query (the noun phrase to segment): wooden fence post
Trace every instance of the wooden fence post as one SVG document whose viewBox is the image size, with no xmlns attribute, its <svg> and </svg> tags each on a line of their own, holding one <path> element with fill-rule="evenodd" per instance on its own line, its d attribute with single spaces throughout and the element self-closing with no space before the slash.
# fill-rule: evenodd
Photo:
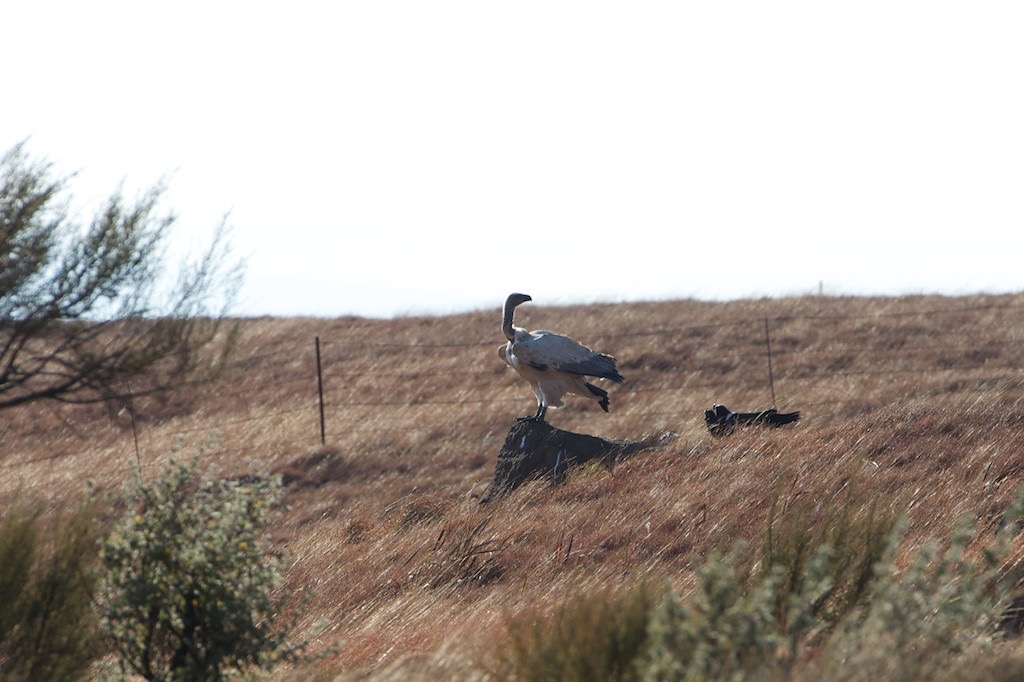
<svg viewBox="0 0 1024 682">
<path fill-rule="evenodd" d="M 772 400 L 771 404 L 772 408 L 776 407 L 776 397 L 774 385 L 772 358 L 771 346 L 769 330 L 769 324 L 768 317 L 764 319 L 765 338 L 767 350 L 769 383 L 770 387 Z"/>
<path fill-rule="evenodd" d="M 319 406 L 320 428 L 320 435 L 321 445 L 325 445 L 325 422 L 324 409 L 323 386 L 321 358 L 320 345 L 320 336 L 315 336 L 316 360 L 316 364 L 318 384 Z"/>
</svg>

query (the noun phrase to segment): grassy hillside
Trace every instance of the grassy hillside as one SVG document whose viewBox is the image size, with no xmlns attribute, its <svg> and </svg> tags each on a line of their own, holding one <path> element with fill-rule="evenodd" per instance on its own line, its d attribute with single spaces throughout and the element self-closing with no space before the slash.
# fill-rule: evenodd
<svg viewBox="0 0 1024 682">
<path fill-rule="evenodd" d="M 577 593 L 668 581 L 683 595 L 694 584 L 690 560 L 730 546 L 738 539 L 761 544 L 770 514 L 801 513 L 811 522 L 836 510 L 881 508 L 907 516 L 903 553 L 908 556 L 928 538 L 945 538 L 965 512 L 980 516 L 978 547 L 1024 480 L 1024 295 L 956 297 L 846 298 L 811 297 L 715 303 L 684 301 L 556 307 L 528 304 L 518 310 L 517 325 L 558 330 L 617 357 L 626 385 L 610 387 L 611 413 L 570 395 L 566 408 L 548 411 L 548 420 L 559 429 L 628 440 L 668 431 L 678 435 L 667 447 L 622 461 L 611 471 L 589 466 L 574 472 L 560 488 L 537 481 L 490 505 L 478 505 L 509 425 L 536 409 L 531 389 L 498 359 L 500 302 L 491 310 L 436 319 L 245 319 L 242 344 L 230 370 L 213 385 L 186 388 L 170 398 L 134 400 L 135 420 L 124 406 L 33 405 L 0 414 L 0 509 L 20 495 L 42 496 L 57 511 L 79 496 L 87 479 L 114 490 L 129 477 L 133 461 L 154 476 L 171 454 L 186 459 L 196 455 L 212 476 L 238 476 L 254 471 L 284 474 L 288 509 L 272 524 L 273 542 L 291 558 L 286 587 L 306 599 L 303 627 L 317 630 L 321 649 L 338 640 L 341 647 L 315 666 L 317 674 L 430 679 L 478 675 L 487 651 L 507 639 L 509 618 L 540 618 Z M 714 439 L 703 425 L 703 411 L 718 401 L 739 412 L 775 407 L 803 412 L 800 423 L 776 431 L 753 428 Z M 321 445 L 314 342 L 319 336 L 324 380 L 326 444 Z M 280 669 L 281 678 L 307 679 L 312 671 Z"/>
</svg>

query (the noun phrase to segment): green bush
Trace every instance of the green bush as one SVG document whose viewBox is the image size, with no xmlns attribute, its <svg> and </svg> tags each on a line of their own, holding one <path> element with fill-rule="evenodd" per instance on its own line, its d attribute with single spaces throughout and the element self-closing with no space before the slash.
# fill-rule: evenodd
<svg viewBox="0 0 1024 682">
<path fill-rule="evenodd" d="M 800 630 L 802 626 L 791 617 L 806 618 L 812 615 L 820 629 L 829 629 L 865 602 L 877 565 L 899 538 L 899 516 L 890 510 L 882 510 L 873 502 L 862 507 L 855 503 L 823 505 L 807 497 L 788 504 L 783 512 L 773 504 L 758 558 L 761 566 L 782 572 L 777 608 L 780 629 L 791 632 Z M 830 585 L 810 606 L 813 613 L 790 614 L 787 602 L 791 595 L 799 598 L 806 588 L 804 581 L 817 570 L 825 570 Z M 752 579 L 759 580 L 759 572 L 751 571 Z M 811 561 L 821 562 L 816 568 L 809 565 Z"/>
<path fill-rule="evenodd" d="M 261 538 L 268 512 L 279 502 L 280 481 L 255 478 L 245 481 L 202 482 L 193 465 L 172 464 L 155 482 L 145 485 L 137 474 L 127 493 L 127 510 L 101 548 L 106 571 L 103 587 L 103 627 L 120 657 L 122 670 L 153 680 L 219 680 L 229 673 L 256 667 L 268 669 L 278 660 L 296 653 L 284 641 L 294 620 L 272 626 L 282 605 L 270 596 L 282 581 L 279 559 L 268 557 Z"/>
<path fill-rule="evenodd" d="M 863 613 L 848 619 L 829 641 L 823 663 L 831 680 L 868 680 L 883 679 L 924 680 L 961 679 L 964 666 L 980 657 L 980 652 L 993 643 L 1005 593 L 1003 589 L 992 589 L 997 575 L 992 565 L 981 565 L 965 560 L 964 553 L 974 534 L 974 518 L 964 518 L 954 532 L 946 549 L 933 540 L 916 552 L 911 565 L 898 571 L 893 562 L 896 545 L 876 569 L 876 579 L 872 582 L 869 602 Z"/>
<path fill-rule="evenodd" d="M 820 547 L 806 562 L 800 592 L 793 591 L 787 584 L 788 573 L 782 565 L 775 565 L 752 581 L 740 558 L 746 549 L 739 543 L 729 555 L 713 555 L 694 569 L 698 579 L 696 591 L 684 602 L 671 591 L 655 611 L 648 628 L 649 646 L 638 668 L 638 679 L 665 681 L 743 679 L 753 670 L 765 675 L 772 670 L 782 670 L 790 664 L 795 642 L 814 625 L 817 606 L 833 586 L 827 570 L 830 555 L 827 546 Z M 780 603 L 788 614 L 787 623 L 779 624 Z"/>
<path fill-rule="evenodd" d="M 999 618 L 1022 583 L 1019 570 L 1000 570 L 1024 514 L 1024 493 L 1007 509 L 1005 527 L 981 549 L 980 561 L 967 560 L 964 552 L 975 539 L 975 520 L 966 517 L 946 542 L 931 541 L 913 554 L 906 568 L 895 565 L 906 524 L 892 514 L 879 514 L 869 507 L 860 515 L 841 510 L 811 519 L 809 509 L 792 509 L 786 518 L 771 517 L 760 555 L 737 543 L 728 554 L 714 554 L 694 564 L 696 585 L 684 600 L 670 589 L 659 602 L 645 590 L 611 600 L 601 593 L 577 598 L 563 605 L 553 619 L 532 624 L 522 617 L 510 625 L 503 680 L 638 680 L 691 682 L 709 680 L 833 680 L 839 682 L 887 680 L 1009 680 L 1024 669 L 1024 657 L 1000 639 Z M 1004 666 L 988 660 L 999 650 Z"/>
<path fill-rule="evenodd" d="M 20 504 L 0 520 L 0 680 L 77 680 L 85 676 L 91 663 L 100 653 L 97 624 L 92 602 L 96 580 L 96 543 L 101 533 L 94 508 L 86 504 L 70 515 L 47 520 L 38 506 Z"/>
<path fill-rule="evenodd" d="M 642 680 L 703 680 L 792 679 L 798 671 L 812 679 L 872 681 L 879 679 L 921 680 L 960 679 L 981 657 L 981 650 L 992 643 L 1005 590 L 995 589 L 994 563 L 979 566 L 964 559 L 964 552 L 975 533 L 972 519 L 964 519 L 943 551 L 935 541 L 917 551 L 910 566 L 898 571 L 893 562 L 902 538 L 903 523 L 882 522 L 888 529 L 884 536 L 878 534 L 878 521 L 868 518 L 857 535 L 867 540 L 862 553 L 833 549 L 833 530 L 846 529 L 834 537 L 851 537 L 849 518 L 821 536 L 826 539 L 816 546 L 808 542 L 809 526 L 790 525 L 784 537 L 776 536 L 770 554 L 776 563 L 751 576 L 743 566 L 741 546 L 728 557 L 713 556 L 696 568 L 698 583 L 695 593 L 682 603 L 672 595 L 659 606 L 649 628 L 650 646 L 641 670 Z M 838 592 L 847 595 L 841 609 L 829 610 L 823 607 L 835 601 Z M 865 573 L 864 558 L 877 556 L 879 560 Z M 820 656 L 800 658 L 802 654 L 819 647 L 824 652 Z M 849 599 L 853 593 L 863 593 L 859 599 Z"/>
</svg>

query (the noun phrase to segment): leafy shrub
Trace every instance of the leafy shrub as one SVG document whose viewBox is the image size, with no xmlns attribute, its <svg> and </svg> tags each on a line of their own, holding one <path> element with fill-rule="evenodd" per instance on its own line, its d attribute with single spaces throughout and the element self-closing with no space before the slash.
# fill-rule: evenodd
<svg viewBox="0 0 1024 682">
<path fill-rule="evenodd" d="M 812 560 L 825 561 L 818 568 L 826 571 L 830 586 L 812 605 L 814 617 L 822 628 L 830 628 L 865 601 L 877 565 L 892 548 L 893 541 L 898 539 L 899 516 L 890 510 L 882 510 L 873 502 L 860 509 L 858 504 L 821 504 L 810 498 L 801 498 L 781 512 L 776 504 L 771 509 L 759 557 L 762 566 L 783 572 L 779 587 L 778 614 L 780 628 L 791 631 L 800 624 L 790 623 L 787 601 L 789 595 L 800 595 L 805 589 L 804 580 L 816 571 L 809 564 Z M 757 579 L 757 572 L 752 572 L 752 578 Z"/>
<path fill-rule="evenodd" d="M 127 493 L 128 508 L 101 549 L 106 572 L 103 588 L 103 627 L 119 654 L 123 671 L 138 674 L 148 680 L 220 680 L 228 673 L 254 667 L 270 668 L 278 659 L 295 654 L 284 642 L 291 623 L 271 627 L 281 605 L 270 596 L 282 581 L 279 559 L 267 558 L 261 537 L 269 511 L 279 502 L 280 481 L 264 479 L 210 483 L 201 481 L 194 462 L 189 466 L 172 463 L 153 484 L 145 484 L 137 474 Z"/>
<path fill-rule="evenodd" d="M 714 554 L 695 569 L 698 580 L 696 592 L 684 603 L 671 591 L 655 611 L 649 626 L 649 647 L 639 669 L 639 679 L 661 681 L 719 679 L 745 679 L 748 673 L 756 669 L 762 672 L 789 665 L 796 641 L 815 624 L 816 608 L 831 590 L 832 582 L 827 569 L 830 556 L 827 546 L 819 547 L 804 565 L 805 571 L 800 580 L 801 589 L 795 592 L 787 582 L 788 575 L 784 566 L 777 564 L 752 582 L 740 558 L 746 549 L 739 543 L 729 555 Z M 779 624 L 780 603 L 788 615 L 787 623 Z"/>
<path fill-rule="evenodd" d="M 825 679 L 849 682 L 883 680 L 980 680 L 998 670 L 994 679 L 1011 679 L 1024 668 L 1024 657 L 1004 647 L 1003 667 L 984 662 L 997 642 L 1001 614 L 1021 582 L 1020 570 L 1000 570 L 1024 512 L 1024 493 L 1007 510 L 1005 528 L 982 549 L 980 563 L 966 559 L 966 550 L 975 537 L 975 520 L 965 517 L 945 545 L 933 540 L 912 555 L 908 566 L 898 570 L 895 560 L 906 524 L 893 514 L 835 512 L 810 523 L 805 510 L 779 521 L 773 515 L 758 562 L 741 542 L 727 554 L 714 554 L 695 564 L 696 586 L 684 601 L 670 589 L 656 605 L 646 591 L 612 600 L 601 594 L 579 597 L 563 606 L 553 619 L 534 624 L 521 617 L 511 625 L 505 658 L 507 679 L 595 679 L 676 681 L 778 679 Z"/>
<path fill-rule="evenodd" d="M 941 549 L 939 543 L 931 541 L 919 550 L 907 568 L 898 571 L 893 562 L 896 547 L 877 568 L 877 576 L 872 584 L 869 604 L 861 616 L 848 619 L 829 642 L 826 663 L 829 678 L 839 680 L 863 680 L 888 679 L 921 680 L 961 679 L 962 673 L 957 659 L 973 660 L 992 642 L 1003 601 L 1004 591 L 991 589 L 997 573 L 993 566 L 978 565 L 964 558 L 964 553 L 974 534 L 974 519 L 965 517 L 955 530 L 946 549 Z"/>
<path fill-rule="evenodd" d="M 96 579 L 96 545 L 100 532 L 94 508 L 86 504 L 67 517 L 60 516 L 48 524 L 37 506 L 19 505 L 0 520 L 0 680 L 76 680 L 84 677 L 92 660 L 99 654 L 97 625 L 92 603 Z"/>
</svg>

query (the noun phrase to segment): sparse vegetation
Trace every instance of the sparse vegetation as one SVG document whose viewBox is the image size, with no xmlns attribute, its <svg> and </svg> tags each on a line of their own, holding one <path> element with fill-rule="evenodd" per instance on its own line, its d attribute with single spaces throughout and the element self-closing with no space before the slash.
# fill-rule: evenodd
<svg viewBox="0 0 1024 682">
<path fill-rule="evenodd" d="M 809 619 L 822 628 L 831 628 L 865 602 L 878 566 L 897 543 L 900 519 L 891 508 L 885 508 L 876 500 L 858 500 L 857 492 L 847 489 L 842 503 L 823 507 L 806 497 L 799 497 L 784 509 L 777 503 L 770 508 L 763 544 L 757 557 L 760 565 L 778 572 L 779 589 L 776 610 L 781 631 L 803 630 L 799 622 Z M 795 596 L 799 602 L 808 589 L 815 591 L 818 585 L 826 585 L 806 606 L 793 613 L 788 601 Z M 809 580 L 815 583 L 809 587 L 805 583 Z M 824 569 L 825 575 L 816 575 Z"/>
<path fill-rule="evenodd" d="M 700 680 L 765 680 L 801 678 L 859 681 L 961 679 L 997 638 L 999 619 L 1011 592 L 994 569 L 1005 557 L 1008 541 L 994 537 L 980 566 L 965 560 L 965 553 L 974 535 L 974 519 L 964 518 L 943 551 L 935 540 L 920 549 L 905 569 L 894 566 L 903 530 L 901 523 L 884 523 L 882 533 L 871 518 L 865 520 L 865 552 L 845 553 L 839 545 L 847 536 L 849 519 L 833 518 L 820 529 L 807 528 L 801 521 L 787 526 L 781 539 L 770 524 L 763 562 L 751 566 L 741 541 L 726 556 L 716 553 L 694 563 L 695 587 L 684 599 L 671 588 L 656 603 L 645 585 L 613 598 L 597 590 L 563 603 L 553 615 L 538 622 L 521 617 L 508 623 L 507 642 L 499 647 L 494 677 L 499 680 L 654 680 L 665 682 Z M 838 593 L 846 597 L 842 611 L 822 608 Z M 835 579 L 853 575 L 862 599 L 850 600 L 850 582 Z M 860 570 L 866 556 L 878 558 L 867 571 Z M 1024 488 L 1011 508 L 1017 510 L 1024 501 Z"/>
<path fill-rule="evenodd" d="M 472 584 L 483 585 L 501 577 L 500 555 L 508 542 L 493 534 L 489 528 L 491 518 L 473 515 L 465 519 L 451 520 L 446 521 L 435 540 L 416 551 L 406 563 L 410 568 L 408 577 L 426 587 L 456 586 Z"/>
<path fill-rule="evenodd" d="M 557 655 L 562 671 L 603 669 L 610 679 L 701 679 L 840 680 L 889 679 L 1012 680 L 1024 673 L 1024 657 L 1019 654 L 1024 552 L 1019 511 L 1007 510 L 1024 481 L 1024 344 L 1024 296 L 864 298 L 811 297 L 712 304 L 683 301 L 530 310 L 524 324 L 543 328 L 549 318 L 619 358 L 626 385 L 614 388 L 610 415 L 575 402 L 548 415 L 559 429 L 629 440 L 672 430 L 678 436 L 663 447 L 619 461 L 614 467 L 571 471 L 559 488 L 535 481 L 481 509 L 478 498 L 492 479 L 495 457 L 514 418 L 532 412 L 534 399 L 496 358 L 498 309 L 442 318 L 241 321 L 245 342 L 217 382 L 187 389 L 188 412 L 148 397 L 137 399 L 139 453 L 124 418 L 109 420 L 101 405 L 55 405 L 45 410 L 9 409 L 0 428 L 0 500 L 7 509 L 21 493 L 51 500 L 44 515 L 78 496 L 87 477 L 109 491 L 131 476 L 128 461 L 139 464 L 147 482 L 163 470 L 172 445 L 181 452 L 211 441 L 201 462 L 211 479 L 238 479 L 253 468 L 282 473 L 284 504 L 266 530 L 267 549 L 292 558 L 282 575 L 287 610 L 310 598 L 294 631 L 303 638 L 320 626 L 309 653 L 337 651 L 314 663 L 283 663 L 267 676 L 273 679 L 520 679 Z M 702 412 L 716 401 L 744 411 L 765 408 L 770 398 L 764 355 L 764 319 L 771 328 L 777 408 L 802 411 L 801 423 L 778 430 L 746 429 L 714 439 L 703 425 Z M 328 443 L 319 444 L 312 335 L 322 337 Z M 423 365 L 423 339 L 438 327 L 480 344 L 430 350 L 433 367 Z M 544 650 L 543 641 L 578 641 L 575 650 Z M 596 650 L 620 641 L 612 663 Z"/>
<path fill-rule="evenodd" d="M 45 517 L 43 503 L 18 500 L 0 519 L 0 679 L 11 681 L 84 679 L 92 661 L 101 654 L 98 623 L 92 603 L 96 579 L 96 544 L 102 532 L 94 506 L 81 505 L 69 513 Z"/>
<path fill-rule="evenodd" d="M 210 372 L 233 346 L 234 333 L 221 333 L 220 323 L 240 280 L 240 266 L 229 263 L 225 224 L 216 229 L 208 250 L 192 262 L 182 262 L 176 275 L 168 272 L 167 239 L 177 218 L 160 207 L 165 188 L 159 184 L 132 201 L 116 190 L 85 227 L 75 219 L 69 196 L 69 179 L 56 176 L 51 163 L 30 157 L 23 142 L 0 156 L 0 410 L 41 401 L 100 402 L 128 394 L 127 382 L 135 381 L 135 393 L 156 392 Z"/>
<path fill-rule="evenodd" d="M 647 647 L 648 629 L 656 603 L 655 593 L 644 584 L 620 594 L 614 594 L 602 589 L 567 596 L 549 617 L 539 621 L 531 614 L 521 614 L 510 619 L 506 626 L 508 634 L 507 642 L 498 648 L 491 670 L 494 679 L 543 682 L 613 682 L 635 679 L 638 662 Z"/>
</svg>

